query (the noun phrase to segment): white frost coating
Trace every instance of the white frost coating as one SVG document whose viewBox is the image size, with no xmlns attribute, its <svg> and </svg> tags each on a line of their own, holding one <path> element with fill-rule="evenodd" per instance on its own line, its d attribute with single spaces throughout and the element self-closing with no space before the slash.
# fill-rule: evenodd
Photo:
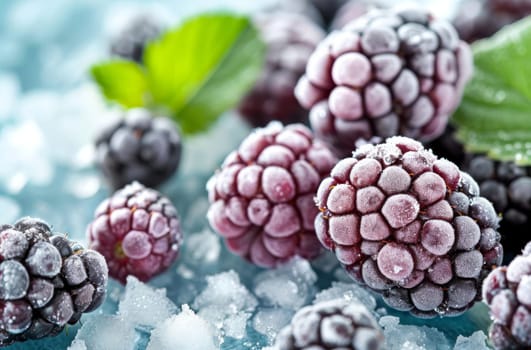
<svg viewBox="0 0 531 350">
<path fill-rule="evenodd" d="M 212 350 L 220 349 L 215 345 L 214 334 L 210 325 L 205 320 L 198 316 L 190 309 L 188 305 L 182 305 L 182 312 L 162 322 L 151 334 L 150 341 L 146 350 Z"/>
<path fill-rule="evenodd" d="M 138 336 L 132 323 L 126 322 L 117 316 L 101 315 L 86 318 L 83 325 L 79 330 L 74 341 L 83 341 L 87 349 L 94 350 L 130 350 L 135 348 L 136 343 Z"/>
<path fill-rule="evenodd" d="M 164 288 L 160 289 L 153 288 L 148 285 L 141 282 L 134 276 L 128 276 L 124 296 L 119 304 L 118 311 L 118 316 L 132 323 L 136 326 L 141 326 L 149 328 L 153 328 L 163 321 L 176 313 L 177 309 L 173 302 L 166 297 L 166 291 Z"/>
<path fill-rule="evenodd" d="M 390 350 L 430 350 L 434 349 L 441 350 L 451 350 L 452 348 L 444 334 L 437 330 L 437 329 L 424 326 L 420 327 L 409 325 L 401 325 L 398 317 L 390 316 L 384 316 L 380 318 L 379 323 L 384 330 L 384 334 L 386 341 L 385 349 Z"/>
<path fill-rule="evenodd" d="M 258 304 L 255 298 L 240 281 L 237 272 L 230 271 L 207 277 L 207 286 L 195 299 L 192 306 L 198 311 L 198 315 L 211 323 L 219 331 L 220 343 L 223 336 L 228 336 L 233 338 L 240 339 L 245 336 L 245 328 L 247 321 L 251 316 Z"/>
<path fill-rule="evenodd" d="M 482 331 L 476 331 L 469 337 L 465 337 L 461 335 L 458 336 L 453 350 L 487 350 L 490 348 L 486 345 L 487 337 Z"/>
<path fill-rule="evenodd" d="M 266 304 L 283 308 L 294 310 L 298 309 L 309 302 L 313 297 L 315 293 L 315 284 L 317 277 L 308 261 L 299 257 L 295 257 L 286 264 L 274 269 L 259 274 L 256 278 L 254 291 L 257 297 L 263 300 Z"/>
</svg>

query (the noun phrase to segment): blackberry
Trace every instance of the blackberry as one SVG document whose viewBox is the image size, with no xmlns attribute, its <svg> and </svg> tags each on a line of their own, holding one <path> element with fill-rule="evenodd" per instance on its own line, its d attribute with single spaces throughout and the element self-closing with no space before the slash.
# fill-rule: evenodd
<svg viewBox="0 0 531 350">
<path fill-rule="evenodd" d="M 503 253 L 497 230 L 499 220 L 491 203 L 479 195 L 479 188 L 473 179 L 448 160 L 438 158 L 418 142 L 405 137 L 391 137 L 383 144 L 375 145 L 367 144 L 358 148 L 351 157 L 341 160 L 331 172 L 331 176 L 322 181 L 317 194 L 316 201 L 320 212 L 315 221 L 316 233 L 323 246 L 335 252 L 337 258 L 354 280 L 382 294 L 384 299 L 391 307 L 410 312 L 418 317 L 451 316 L 460 314 L 472 306 L 479 298 L 481 282 L 492 266 L 500 264 Z"/>
<path fill-rule="evenodd" d="M 434 139 L 443 132 L 449 116 L 460 102 L 464 85 L 469 78 L 473 69 L 471 52 L 467 44 L 461 41 L 452 25 L 443 20 L 435 20 L 429 13 L 416 9 L 374 10 L 351 22 L 340 30 L 332 32 L 317 48 L 311 56 L 306 67 L 306 73 L 297 84 L 295 94 L 303 107 L 310 108 L 310 123 L 317 136 L 332 145 L 338 153 L 347 156 L 354 148 L 354 144 L 361 139 L 370 139 L 375 136 L 383 138 L 399 134 L 425 141 Z"/>
<path fill-rule="evenodd" d="M 490 308 L 490 314 L 493 321 L 489 334 L 491 340 L 496 349 L 526 349 L 531 348 L 531 242 L 527 244 L 522 254 L 518 256 L 507 266 L 499 267 L 495 269 L 488 275 L 483 284 L 483 299 Z"/>
<path fill-rule="evenodd" d="M 281 330 L 276 339 L 275 348 L 279 350 L 310 350 L 317 349 L 324 350 L 328 349 L 357 350 L 376 350 L 383 349 L 384 341 L 383 331 L 377 323 L 374 317 L 361 303 L 350 303 L 340 299 L 336 299 L 304 307 L 296 313 L 288 326 Z"/>
<path fill-rule="evenodd" d="M 166 180 L 178 169 L 181 153 L 181 138 L 175 125 L 170 119 L 163 117 L 153 117 L 148 110 L 141 109 L 133 109 L 126 112 L 125 118 L 118 121 L 102 131 L 96 140 L 96 163 L 112 187 L 118 189 L 134 181 L 138 181 L 149 187 L 156 187 Z"/>
<path fill-rule="evenodd" d="M 298 80 L 304 73 L 308 58 L 319 42 L 324 38 L 325 34 L 319 27 L 306 17 L 298 14 L 286 12 L 273 12 L 254 17 L 254 21 L 267 47 L 266 61 L 259 78 L 252 89 L 242 100 L 238 108 L 241 115 L 253 126 L 263 126 L 272 120 L 278 120 L 284 123 L 307 122 L 307 113 L 299 104 L 293 92 Z"/>
<path fill-rule="evenodd" d="M 95 218 L 88 227 L 87 232 L 90 247 L 101 253 L 107 261 L 109 268 L 109 275 L 125 285 L 127 275 L 132 275 L 143 281 L 147 281 L 168 268 L 176 259 L 183 239 L 180 224 L 175 207 L 168 199 L 155 190 L 147 188 L 137 182 L 133 182 L 115 193 L 99 205 L 95 212 Z"/>
<path fill-rule="evenodd" d="M 159 36 L 162 30 L 162 28 L 158 20 L 151 16 L 143 14 L 132 18 L 127 24 L 112 41 L 110 49 L 111 53 L 116 56 L 139 63 L 142 63 L 144 50 L 147 44 Z"/>
<path fill-rule="evenodd" d="M 314 258 L 320 251 L 320 245 L 316 238 L 313 223 L 317 210 L 312 199 L 321 180 L 330 170 L 337 160 L 330 150 L 322 143 L 314 138 L 309 129 L 301 124 L 294 124 L 283 127 L 280 122 L 273 122 L 264 128 L 258 128 L 247 137 L 238 148 L 227 156 L 221 168 L 208 182 L 207 187 L 211 204 L 207 216 L 211 226 L 223 237 L 229 250 L 260 266 L 270 267 L 286 261 L 292 256 L 297 255 L 307 258 Z"/>
<path fill-rule="evenodd" d="M 23 341 L 57 335 L 65 328 L 66 324 L 75 324 L 83 313 L 93 311 L 101 305 L 105 297 L 108 271 L 104 258 L 98 252 L 83 249 L 78 243 L 68 240 L 64 234 L 53 232 L 47 223 L 39 219 L 27 217 L 21 219 L 13 225 L 0 225 L 0 346 L 6 346 L 14 342 Z"/>
<path fill-rule="evenodd" d="M 447 128 L 444 134 L 430 145 L 435 152 L 440 152 L 446 158 L 456 163 L 464 171 L 469 173 L 479 185 L 481 195 L 491 201 L 495 209 L 503 218 L 500 224 L 501 241 L 504 248 L 505 261 L 508 262 L 519 253 L 526 243 L 531 240 L 531 232 L 528 227 L 531 223 L 531 166 L 518 166 L 514 162 L 502 161 L 496 161 L 483 154 L 466 153 L 463 146 L 456 138 L 453 128 Z"/>
</svg>

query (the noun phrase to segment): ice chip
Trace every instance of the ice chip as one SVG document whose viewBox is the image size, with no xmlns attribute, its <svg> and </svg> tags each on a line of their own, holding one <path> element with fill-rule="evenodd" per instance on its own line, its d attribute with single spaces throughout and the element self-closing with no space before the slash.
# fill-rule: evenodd
<svg viewBox="0 0 531 350">
<path fill-rule="evenodd" d="M 446 336 L 436 329 L 424 326 L 419 327 L 411 325 L 402 325 L 399 318 L 394 316 L 382 316 L 379 321 L 384 330 L 384 334 L 386 341 L 386 350 L 429 350 L 433 349 L 442 350 L 448 350 L 452 349 Z"/>
<path fill-rule="evenodd" d="M 374 297 L 368 290 L 357 285 L 353 283 L 336 282 L 332 282 L 332 286 L 330 288 L 323 290 L 316 295 L 313 303 L 315 304 L 321 302 L 335 299 L 340 298 L 350 301 L 361 303 L 371 311 L 374 311 L 376 307 L 376 301 Z"/>
<path fill-rule="evenodd" d="M 214 334 L 209 324 L 203 319 L 194 313 L 187 305 L 182 305 L 182 312 L 164 321 L 152 331 L 149 343 L 146 350 L 214 350 L 219 348 L 215 345 Z"/>
<path fill-rule="evenodd" d="M 190 262 L 192 262 L 196 265 L 206 264 L 215 262 L 218 260 L 221 250 L 221 244 L 218 236 L 208 229 L 201 231 L 201 232 L 189 235 L 186 240 L 186 255 L 185 259 Z"/>
<path fill-rule="evenodd" d="M 261 308 L 256 314 L 253 318 L 252 323 L 254 329 L 258 332 L 267 336 L 270 341 L 274 339 L 280 330 L 289 323 L 295 311 L 278 308 Z"/>
<path fill-rule="evenodd" d="M 69 350 L 88 350 L 84 341 L 83 340 L 75 339 L 74 339 L 70 346 L 66 349 Z"/>
<path fill-rule="evenodd" d="M 121 317 L 106 315 L 96 315 L 91 317 L 87 317 L 78 332 L 74 341 L 83 341 L 87 349 L 94 350 L 129 350 L 134 349 L 138 336 L 132 323 L 124 321 Z"/>
<path fill-rule="evenodd" d="M 173 302 L 167 298 L 165 289 L 156 289 L 139 281 L 136 277 L 128 276 L 124 296 L 119 304 L 118 311 L 118 316 L 137 326 L 148 328 L 153 328 L 177 312 L 177 308 Z"/>
<path fill-rule="evenodd" d="M 490 348 L 486 345 L 487 337 L 482 331 L 477 331 L 468 337 L 465 337 L 461 335 L 458 336 L 455 343 L 454 350 L 487 350 Z"/>
</svg>

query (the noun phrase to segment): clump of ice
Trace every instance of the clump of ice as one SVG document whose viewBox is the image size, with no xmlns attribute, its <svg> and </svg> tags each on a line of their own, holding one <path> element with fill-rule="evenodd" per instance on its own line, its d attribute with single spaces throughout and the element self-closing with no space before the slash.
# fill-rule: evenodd
<svg viewBox="0 0 531 350">
<path fill-rule="evenodd" d="M 135 348 L 136 343 L 138 336 L 131 322 L 125 322 L 121 317 L 106 315 L 94 315 L 83 320 L 83 325 L 79 330 L 73 343 L 77 341 L 79 342 L 83 341 L 87 349 L 94 350 L 130 350 Z M 80 346 L 76 344 L 75 346 Z"/>
<path fill-rule="evenodd" d="M 434 349 L 441 350 L 451 350 L 452 348 L 444 334 L 437 330 L 437 329 L 424 326 L 419 327 L 411 325 L 401 325 L 398 317 L 392 316 L 384 316 L 380 318 L 379 323 L 383 328 L 386 341 L 386 345 L 385 349 L 390 350 L 430 350 Z"/>
<path fill-rule="evenodd" d="M 490 350 L 486 343 L 488 337 L 481 331 L 475 331 L 471 336 L 467 337 L 460 335 L 457 338 L 456 343 L 453 350 Z"/>
<path fill-rule="evenodd" d="M 202 230 L 203 231 L 189 235 L 186 240 L 186 249 L 185 258 L 188 263 L 192 263 L 194 265 L 200 265 L 212 263 L 218 260 L 221 250 L 221 244 L 218 236 L 209 229 Z"/>
<path fill-rule="evenodd" d="M 358 302 L 366 307 L 371 311 L 374 311 L 376 307 L 376 301 L 373 295 L 365 289 L 353 283 L 336 282 L 332 282 L 332 286 L 329 288 L 318 293 L 315 298 L 313 304 L 325 301 L 341 298 L 348 301 Z"/>
<path fill-rule="evenodd" d="M 218 331 L 218 335 L 220 339 L 224 336 L 240 339 L 244 337 L 247 321 L 251 316 L 258 304 L 256 299 L 240 281 L 238 274 L 232 270 L 207 277 L 207 286 L 195 299 L 193 303 L 193 308 L 197 311 L 199 316 L 210 322 Z"/>
<path fill-rule="evenodd" d="M 260 273 L 255 279 L 254 293 L 267 305 L 294 310 L 298 309 L 309 302 L 313 297 L 316 290 L 315 283 L 317 280 L 317 276 L 308 261 L 299 257 L 295 257 L 285 264 L 277 268 Z"/>
<path fill-rule="evenodd" d="M 287 309 L 272 307 L 274 308 L 260 308 L 256 314 L 253 318 L 252 324 L 254 329 L 258 332 L 267 336 L 270 342 L 272 342 L 278 333 L 283 327 L 289 323 L 294 313 L 294 311 Z"/>
<path fill-rule="evenodd" d="M 215 344 L 215 338 L 211 326 L 203 319 L 197 315 L 186 304 L 182 306 L 182 312 L 164 321 L 156 328 L 152 331 L 149 343 L 146 350 L 211 350 L 220 349 Z"/>
<path fill-rule="evenodd" d="M 128 276 L 124 296 L 119 304 L 118 311 L 118 316 L 127 321 L 132 323 L 136 326 L 148 328 L 153 328 L 166 319 L 176 313 L 177 308 L 173 302 L 166 297 L 166 291 L 164 288 L 158 289 L 153 288 L 141 282 L 135 276 Z"/>
<path fill-rule="evenodd" d="M 88 350 L 84 341 L 79 339 L 74 339 L 74 340 L 71 344 L 67 349 L 68 350 Z"/>
</svg>

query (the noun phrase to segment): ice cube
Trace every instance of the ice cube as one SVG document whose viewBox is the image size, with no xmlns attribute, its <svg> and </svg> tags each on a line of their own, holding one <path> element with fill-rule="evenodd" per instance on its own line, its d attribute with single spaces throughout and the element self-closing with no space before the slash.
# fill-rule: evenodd
<svg viewBox="0 0 531 350">
<path fill-rule="evenodd" d="M 203 230 L 203 231 L 189 235 L 186 240 L 186 247 L 185 260 L 196 265 L 200 265 L 212 263 L 218 260 L 221 250 L 221 244 L 218 236 L 208 229 Z"/>
<path fill-rule="evenodd" d="M 67 350 L 88 350 L 84 341 L 79 339 L 74 339 L 70 346 L 69 346 Z"/>
<path fill-rule="evenodd" d="M 198 315 L 211 323 L 218 331 L 218 337 L 228 336 L 239 339 L 244 337 L 246 323 L 257 306 L 257 302 L 255 298 L 240 281 L 238 274 L 232 270 L 207 277 L 207 286 L 195 299 L 192 306 L 198 311 Z"/>
<path fill-rule="evenodd" d="M 314 304 L 319 302 L 342 298 L 348 301 L 351 301 L 361 303 L 371 311 L 373 311 L 376 307 L 376 301 L 373 295 L 365 289 L 353 283 L 336 282 L 332 282 L 332 286 L 329 288 L 322 291 L 317 294 L 313 302 Z"/>
<path fill-rule="evenodd" d="M 149 328 L 153 328 L 177 312 L 177 308 L 173 302 L 166 297 L 166 291 L 164 288 L 158 289 L 153 288 L 148 285 L 141 282 L 134 276 L 128 276 L 124 296 L 119 304 L 118 311 L 118 316 L 137 326 Z"/>
<path fill-rule="evenodd" d="M 87 349 L 94 350 L 129 350 L 134 349 L 138 336 L 132 323 L 126 321 L 120 317 L 107 315 L 95 315 L 84 319 L 83 324 L 76 336 L 75 340 L 83 341 Z"/>
<path fill-rule="evenodd" d="M 467 337 L 460 335 L 457 338 L 456 343 L 453 350 L 487 350 L 490 348 L 486 345 L 487 337 L 482 331 L 475 331 L 471 336 Z"/>
<path fill-rule="evenodd" d="M 280 330 L 289 323 L 295 311 L 279 308 L 271 307 L 273 308 L 260 308 L 259 310 L 253 318 L 252 323 L 254 329 L 258 332 L 262 334 L 266 335 L 270 342 L 272 342 Z"/>
<path fill-rule="evenodd" d="M 214 350 L 219 348 L 215 345 L 214 334 L 210 325 L 203 319 L 197 315 L 185 304 L 182 307 L 182 312 L 164 321 L 152 331 L 149 343 L 146 350 Z"/>
<path fill-rule="evenodd" d="M 402 325 L 399 318 L 394 316 L 382 316 L 379 321 L 384 330 L 384 335 L 386 339 L 386 350 L 430 350 L 434 349 L 441 350 L 448 350 L 452 349 L 446 336 L 436 329 L 424 326 Z"/>
<path fill-rule="evenodd" d="M 0 196 L 0 223 L 11 223 L 15 222 L 18 218 L 20 214 L 20 207 L 17 202 L 9 197 Z"/>
</svg>

